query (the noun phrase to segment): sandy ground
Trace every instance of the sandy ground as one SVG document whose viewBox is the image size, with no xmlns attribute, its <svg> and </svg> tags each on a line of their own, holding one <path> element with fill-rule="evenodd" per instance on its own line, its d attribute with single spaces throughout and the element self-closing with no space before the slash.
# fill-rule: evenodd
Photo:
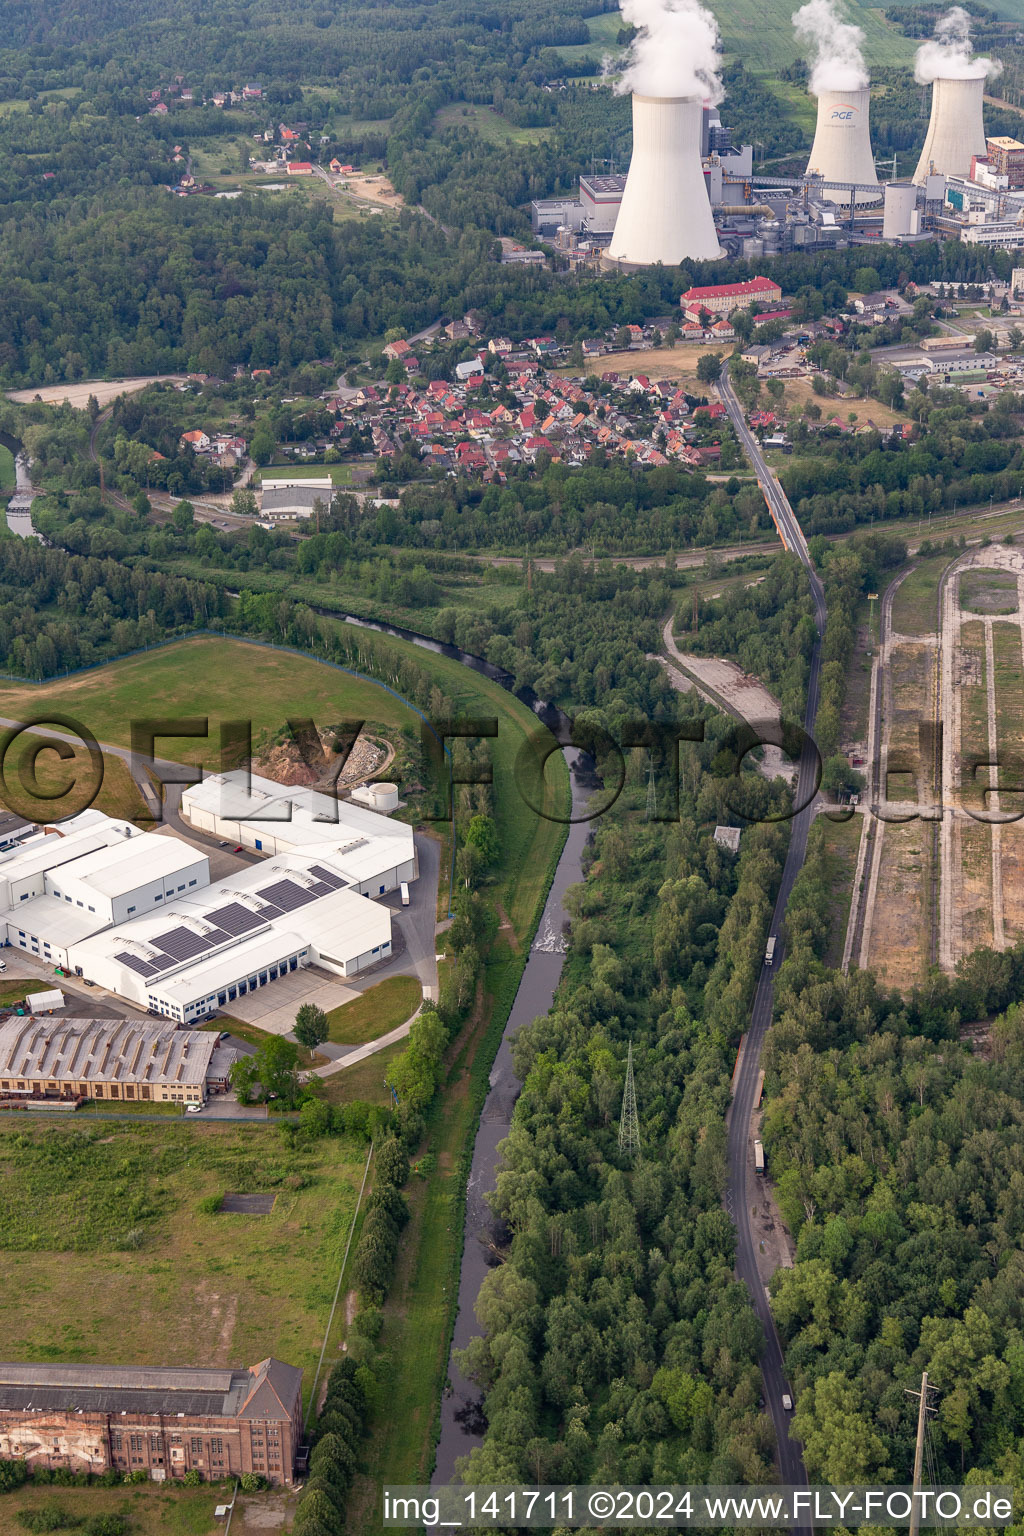
<svg viewBox="0 0 1024 1536">
<path fill-rule="evenodd" d="M 94 396 L 101 407 L 107 405 L 119 395 L 137 392 L 156 382 L 184 382 L 184 375 L 162 375 L 158 376 L 130 378 L 112 381 L 96 380 L 73 384 L 63 384 L 10 392 L 7 397 L 17 403 L 30 403 L 40 398 L 44 403 L 57 404 L 67 403 L 78 409 L 86 408 L 90 396 Z"/>
<path fill-rule="evenodd" d="M 357 198 L 383 206 L 396 209 L 404 206 L 404 199 L 394 188 L 386 176 L 382 173 L 368 174 L 361 172 L 354 172 L 332 179 L 332 184 L 339 190 L 347 190 Z"/>
<path fill-rule="evenodd" d="M 749 676 L 731 661 L 696 656 L 680 651 L 673 636 L 673 620 L 669 619 L 663 629 L 663 641 L 672 661 L 661 658 L 675 687 L 680 686 L 676 680 L 681 669 L 713 703 L 721 700 L 766 738 L 778 730 L 781 714 L 779 704 L 757 679 Z M 795 776 L 796 768 L 777 745 L 765 744 L 761 768 L 767 778 L 781 777 L 790 783 Z"/>
<path fill-rule="evenodd" d="M 865 925 L 861 967 L 873 969 L 885 983 L 906 990 L 922 981 L 930 959 L 931 848 L 933 835 L 931 824 L 917 819 L 906 823 L 880 823 L 877 830 L 870 903 L 872 922 Z"/>
<path fill-rule="evenodd" d="M 708 346 L 678 345 L 674 347 L 649 348 L 610 353 L 606 356 L 587 361 L 584 372 L 596 374 L 599 378 L 604 372 L 615 372 L 621 375 L 645 374 L 656 382 L 665 379 L 697 384 L 696 366 L 699 358 L 716 349 Z M 574 377 L 580 374 L 578 366 L 556 370 Z M 699 393 L 707 393 L 707 386 L 701 384 Z"/>
</svg>

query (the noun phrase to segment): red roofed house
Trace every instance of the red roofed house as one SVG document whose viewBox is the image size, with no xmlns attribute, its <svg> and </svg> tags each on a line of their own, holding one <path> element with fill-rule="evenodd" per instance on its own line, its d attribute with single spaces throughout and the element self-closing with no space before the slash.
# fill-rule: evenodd
<svg viewBox="0 0 1024 1536">
<path fill-rule="evenodd" d="M 207 434 L 199 428 L 182 434 L 179 442 L 183 445 L 190 445 L 194 451 L 201 451 L 209 448 L 211 440 Z"/>
<path fill-rule="evenodd" d="M 383 349 L 383 355 L 390 360 L 399 360 L 411 353 L 412 350 L 409 342 L 403 339 L 399 339 L 386 345 Z"/>
<path fill-rule="evenodd" d="M 287 165 L 287 175 L 295 175 L 312 176 L 313 172 L 313 165 L 309 162 L 289 162 Z"/>
<path fill-rule="evenodd" d="M 701 309 L 719 315 L 727 315 L 737 308 L 748 308 L 755 303 L 775 303 L 782 299 L 782 291 L 780 285 L 764 277 L 756 277 L 738 283 L 692 287 L 680 296 L 680 305 L 689 318 L 699 320 Z"/>
</svg>

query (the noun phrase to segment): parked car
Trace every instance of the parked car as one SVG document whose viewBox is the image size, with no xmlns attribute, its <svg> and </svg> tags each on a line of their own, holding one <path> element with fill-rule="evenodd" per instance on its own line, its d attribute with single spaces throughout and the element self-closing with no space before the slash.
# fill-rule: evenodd
<svg viewBox="0 0 1024 1536">
<path fill-rule="evenodd" d="M 204 1105 L 192 1103 L 187 1105 L 186 1106 L 186 1112 L 190 1114 L 198 1114 L 202 1112 Z"/>
<path fill-rule="evenodd" d="M 782 1408 L 787 1412 L 793 1411 L 793 1401 L 791 1395 L 788 1393 L 783 1393 L 781 1397 Z"/>
</svg>

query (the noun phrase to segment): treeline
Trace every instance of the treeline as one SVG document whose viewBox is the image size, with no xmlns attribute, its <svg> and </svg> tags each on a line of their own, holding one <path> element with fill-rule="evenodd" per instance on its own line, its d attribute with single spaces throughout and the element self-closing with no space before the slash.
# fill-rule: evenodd
<svg viewBox="0 0 1024 1536">
<path fill-rule="evenodd" d="M 205 625 L 228 611 L 223 592 L 210 584 L 104 560 L 69 555 L 63 550 L 45 548 L 34 540 L 0 539 L 0 670 L 25 678 L 42 679 L 155 643 L 179 632 Z"/>
<path fill-rule="evenodd" d="M 570 951 L 555 1007 L 516 1036 L 513 1059 L 523 1085 L 491 1202 L 503 1261 L 484 1280 L 476 1306 L 483 1333 L 464 1354 L 463 1366 L 481 1387 L 487 1426 L 484 1442 L 460 1467 L 466 1481 L 756 1481 L 770 1474 L 772 1439 L 769 1421 L 759 1409 L 761 1333 L 743 1288 L 733 1279 L 733 1227 L 721 1203 L 726 1171 L 725 1119 L 735 1044 L 757 974 L 786 838 L 784 825 L 747 827 L 738 858 L 716 847 L 711 836 L 716 819 L 728 819 L 731 787 L 714 769 L 729 724 L 707 712 L 708 741 L 697 749 L 677 823 L 667 827 L 641 821 L 647 773 L 637 764 L 614 811 L 597 822 L 585 883 L 570 891 Z M 619 1149 L 618 1127 L 628 1044 L 633 1051 L 642 1156 L 633 1163 Z M 755 791 L 766 807 L 775 792 L 760 780 Z"/>
<path fill-rule="evenodd" d="M 1020 442 L 1021 397 L 1005 391 L 993 406 L 968 399 L 962 390 L 924 384 L 908 394 L 905 408 L 920 427 L 910 438 L 873 431 L 852 435 L 835 428 L 818 434 L 797 423 L 794 437 L 795 455 L 779 475 L 806 534 L 838 533 L 868 521 L 913 517 L 1015 497 L 1024 479 L 1024 458 Z"/>
<path fill-rule="evenodd" d="M 1024 1207 L 1019 1194 L 1024 1185 L 1024 944 L 1000 954 L 984 949 L 962 961 L 953 977 L 935 973 L 907 998 L 885 990 L 867 972 L 844 975 L 823 968 L 829 889 L 823 837 L 817 830 L 787 912 L 788 958 L 777 983 L 776 1018 L 765 1047 L 768 1104 L 762 1132 L 784 1218 L 797 1239 L 796 1266 L 775 1275 L 772 1306 L 786 1349 L 786 1367 L 798 1393 L 794 1427 L 804 1445 L 810 1477 L 830 1481 L 907 1481 L 912 1466 L 916 1408 L 906 1397 L 926 1369 L 936 1393 L 932 1429 L 936 1482 L 1016 1480 L 1024 1414 Z M 977 1023 L 998 1014 L 977 1045 Z"/>
</svg>

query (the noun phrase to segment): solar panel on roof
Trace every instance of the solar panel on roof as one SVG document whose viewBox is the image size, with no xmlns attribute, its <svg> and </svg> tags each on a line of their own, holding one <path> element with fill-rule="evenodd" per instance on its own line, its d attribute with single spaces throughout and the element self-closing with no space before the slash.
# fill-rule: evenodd
<svg viewBox="0 0 1024 1536">
<path fill-rule="evenodd" d="M 319 880 L 310 887 L 311 892 L 316 898 L 321 898 L 332 893 L 334 888 Z"/>
<path fill-rule="evenodd" d="M 144 960 L 127 952 L 116 953 L 114 958 L 127 966 L 141 976 L 148 977 L 160 970 L 161 966 Z"/>
<path fill-rule="evenodd" d="M 275 904 L 284 912 L 289 912 L 300 908 L 315 899 L 312 892 L 301 887 L 289 880 L 281 880 L 267 887 L 258 890 L 257 893 L 262 899 Z"/>
<path fill-rule="evenodd" d="M 210 937 L 201 935 L 183 926 L 178 926 L 148 941 L 155 947 L 161 950 L 175 960 L 185 961 L 202 953 L 211 947 Z"/>
<path fill-rule="evenodd" d="M 343 880 L 333 872 L 317 864 L 310 865 L 310 873 L 332 888 L 342 888 L 344 884 Z"/>
<path fill-rule="evenodd" d="M 262 925 L 264 919 L 237 902 L 233 902 L 206 914 L 206 920 L 224 930 L 227 934 L 236 937 Z"/>
</svg>

